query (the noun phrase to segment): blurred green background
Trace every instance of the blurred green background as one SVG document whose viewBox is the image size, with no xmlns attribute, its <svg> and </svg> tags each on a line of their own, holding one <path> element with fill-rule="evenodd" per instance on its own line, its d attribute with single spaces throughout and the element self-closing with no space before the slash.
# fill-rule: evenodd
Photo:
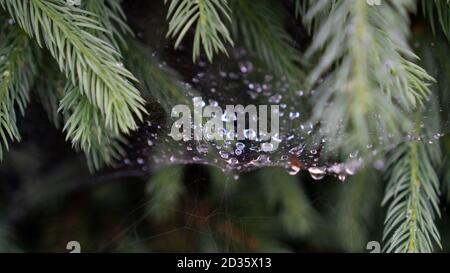
<svg viewBox="0 0 450 273">
<path fill-rule="evenodd" d="M 235 175 L 226 175 L 216 168 L 202 165 L 169 166 L 153 169 L 148 173 L 130 168 L 106 169 L 94 174 L 90 173 L 83 156 L 73 152 L 64 135 L 48 122 L 45 111 L 33 101 L 25 116 L 18 122 L 23 139 L 20 144 L 15 144 L 0 165 L 0 252 L 68 252 L 65 245 L 70 241 L 80 241 L 82 252 L 364 252 L 369 241 L 381 241 L 386 208 L 380 206 L 385 184 L 382 173 L 370 166 L 343 182 L 329 177 L 317 182 L 304 172 L 291 177 L 285 169 L 273 167 Z M 165 39 L 164 16 L 148 16 L 148 14 L 164 13 L 163 1 L 126 1 L 124 5 L 130 24 L 140 40 L 152 43 L 159 57 L 180 65 L 177 70 L 185 78 L 190 78 L 197 68 L 183 61 L 191 59 L 191 49 L 174 52 Z M 441 206 L 442 216 L 437 222 L 442 239 L 443 251 L 448 251 L 450 246 L 450 222 L 448 211 L 450 201 L 448 159 L 439 174 L 443 182 Z M 445 85 L 449 77 L 438 71 L 447 69 L 430 62 L 432 72 L 438 75 L 438 82 Z M 450 137 L 443 137 L 442 150 L 446 159 L 450 148 Z M 293 27 L 292 34 L 301 41 L 306 41 L 304 30 Z M 436 50 L 443 60 L 448 56 L 448 46 L 441 46 Z M 426 53 L 431 43 L 423 43 Z M 417 40 L 424 39 L 419 31 Z M 137 141 L 139 134 L 129 140 Z"/>
</svg>

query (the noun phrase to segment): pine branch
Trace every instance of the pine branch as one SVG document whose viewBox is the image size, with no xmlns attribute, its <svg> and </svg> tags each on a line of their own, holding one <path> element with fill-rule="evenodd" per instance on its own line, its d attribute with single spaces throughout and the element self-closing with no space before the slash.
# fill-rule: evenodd
<svg viewBox="0 0 450 273">
<path fill-rule="evenodd" d="M 120 136 L 115 134 L 105 127 L 104 117 L 96 106 L 92 105 L 89 101 L 78 89 L 69 83 L 65 83 L 64 75 L 62 75 L 54 65 L 53 60 L 48 60 L 44 59 L 42 71 L 47 71 L 39 79 L 34 87 L 40 101 L 50 120 L 58 129 L 64 123 L 63 131 L 67 134 L 66 138 L 71 141 L 72 145 L 78 150 L 85 152 L 89 169 L 92 171 L 98 170 L 105 165 L 111 165 L 121 158 L 125 153 L 122 147 L 125 141 Z"/>
<path fill-rule="evenodd" d="M 385 248 L 386 252 L 407 252 L 411 253 L 422 252 L 432 252 L 434 243 L 441 247 L 439 233 L 434 222 L 435 216 L 440 216 L 438 204 L 439 202 L 439 180 L 433 167 L 440 162 L 440 150 L 438 145 L 419 142 L 412 142 L 403 144 L 396 149 L 390 157 L 388 163 L 388 173 L 389 181 L 383 203 L 384 205 L 389 204 L 387 215 L 385 222 L 384 239 L 386 243 Z"/>
<path fill-rule="evenodd" d="M 301 86 L 300 82 L 304 79 L 304 73 L 301 69 L 302 60 L 301 55 L 294 47 L 295 42 L 290 35 L 284 28 L 284 15 L 279 6 L 272 6 L 273 3 L 263 0 L 258 1 L 242 0 L 232 2 L 232 32 L 235 40 L 242 40 L 245 47 L 250 50 L 255 52 L 258 57 L 269 71 L 273 71 L 278 78 L 285 77 L 297 87 Z"/>
<path fill-rule="evenodd" d="M 417 122 L 416 133 L 411 134 L 420 141 L 401 144 L 389 157 L 387 176 L 389 180 L 383 204 L 389 204 L 385 225 L 384 238 L 386 243 L 385 250 L 392 252 L 432 252 L 435 245 L 441 246 L 439 233 L 434 222 L 436 217 L 440 215 L 438 204 L 440 197 L 440 182 L 436 171 L 442 164 L 442 154 L 440 144 L 437 137 L 441 131 L 441 119 L 442 109 L 438 102 L 447 87 L 446 80 L 448 67 L 442 57 L 448 49 L 443 52 L 441 46 L 431 48 L 431 35 L 417 37 L 421 46 L 418 50 L 423 59 L 426 70 L 434 72 L 433 76 L 439 79 L 438 84 L 433 86 L 433 93 L 430 97 L 424 110 L 415 114 Z M 440 45 L 445 45 L 445 42 L 435 41 Z"/>
<path fill-rule="evenodd" d="M 25 108 L 29 101 L 30 88 L 34 79 L 36 72 L 35 64 L 37 60 L 31 43 L 27 36 L 20 29 L 11 26 L 1 31 L 0 36 L 0 130 L 0 159 L 3 159 L 3 149 L 9 150 L 9 141 L 20 141 L 20 135 L 16 123 L 17 116 L 15 107 L 17 106 L 21 114 L 24 115 Z"/>
<path fill-rule="evenodd" d="M 324 133 L 339 140 L 349 150 L 358 149 L 365 150 L 368 145 L 374 146 L 385 145 L 399 138 L 401 134 L 411 128 L 411 122 L 404 113 L 421 106 L 430 93 L 428 86 L 433 79 L 420 67 L 411 61 L 418 59 L 409 48 L 407 41 L 409 35 L 408 12 L 414 8 L 414 1 L 406 0 L 394 1 L 378 6 L 370 6 L 364 1 L 354 1 L 348 0 L 336 1 L 321 0 L 312 5 L 306 19 L 311 25 L 316 20 L 323 20 L 316 23 L 320 26 L 314 34 L 312 46 L 307 54 L 311 56 L 322 54 L 310 77 L 314 84 L 322 77 L 325 79 L 317 84 L 317 104 L 315 105 L 314 118 L 322 123 Z M 327 17 L 320 16 L 325 12 L 329 12 Z M 338 139 L 338 134 L 345 137 Z"/>
<path fill-rule="evenodd" d="M 232 40 L 226 24 L 231 21 L 230 10 L 227 0 L 170 0 L 167 17 L 169 21 L 169 28 L 167 36 L 176 39 L 175 44 L 175 49 L 179 46 L 191 26 L 195 26 L 195 33 L 193 45 L 193 61 L 197 61 L 202 47 L 209 61 L 212 62 L 214 54 L 221 52 L 227 54 L 225 43 L 234 44 Z M 165 4 L 169 1 L 165 0 Z"/>
<path fill-rule="evenodd" d="M 108 42 L 94 35 L 96 31 L 106 32 L 99 22 L 92 18 L 92 14 L 76 7 L 68 5 L 64 0 L 0 0 L 1 4 L 27 33 L 38 41 L 39 45 L 45 45 L 73 85 L 79 87 L 80 92 L 86 96 L 91 104 L 99 108 L 104 118 L 105 127 L 116 134 L 120 132 L 127 133 L 137 128 L 137 120 L 141 120 L 145 112 L 144 101 L 131 81 L 135 80 L 131 73 L 124 68 L 120 60 L 121 56 Z"/>
<path fill-rule="evenodd" d="M 125 153 L 122 147 L 125 142 L 124 138 L 108 129 L 105 125 L 104 116 L 97 107 L 90 102 L 88 98 L 79 91 L 78 87 L 74 87 L 69 83 L 64 91 L 65 95 L 61 102 L 60 111 L 66 116 L 65 125 L 63 129 L 75 148 L 84 151 L 88 159 L 89 166 L 92 171 L 97 170 L 104 165 L 110 165 L 121 158 Z"/>
</svg>

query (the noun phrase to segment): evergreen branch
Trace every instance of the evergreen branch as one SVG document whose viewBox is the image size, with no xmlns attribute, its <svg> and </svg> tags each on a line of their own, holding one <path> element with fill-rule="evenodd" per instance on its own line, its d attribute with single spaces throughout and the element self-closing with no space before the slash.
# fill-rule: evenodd
<svg viewBox="0 0 450 273">
<path fill-rule="evenodd" d="M 170 0 L 167 17 L 169 21 L 169 28 L 167 36 L 171 38 L 176 38 L 175 45 L 175 49 L 179 46 L 191 26 L 195 25 L 195 33 L 193 45 L 193 60 L 194 62 L 199 58 L 201 47 L 204 50 L 209 61 L 212 62 L 214 54 L 221 52 L 227 54 L 225 43 L 234 44 L 226 25 L 227 22 L 231 22 L 230 11 L 227 0 Z M 165 0 L 166 4 L 169 1 Z"/>
<path fill-rule="evenodd" d="M 438 205 L 439 201 L 439 180 L 433 167 L 440 162 L 440 150 L 438 145 L 419 142 L 402 143 L 391 155 L 388 162 L 388 172 L 389 182 L 387 187 L 383 205 L 389 204 L 384 231 L 385 251 L 390 252 L 406 252 L 410 253 L 423 252 L 432 252 L 434 243 L 441 246 L 439 233 L 434 222 L 435 216 L 440 214 Z"/>
<path fill-rule="evenodd" d="M 101 117 L 100 116 L 90 120 L 71 124 L 72 128 L 65 127 L 68 133 L 68 137 L 72 137 L 72 142 L 79 145 L 79 148 L 86 152 L 89 166 L 91 170 L 96 170 L 100 168 L 104 165 L 109 165 L 120 159 L 125 153 L 122 148 L 123 139 L 110 132 L 104 127 L 100 133 L 95 133 L 99 128 L 96 124 Z M 106 41 L 109 41 L 119 53 L 121 48 L 127 49 L 128 45 L 123 35 L 133 36 L 133 32 L 126 23 L 126 17 L 120 5 L 121 0 L 87 0 L 83 2 L 83 8 L 93 14 L 92 18 L 97 19 L 104 28 L 109 31 L 96 30 L 92 30 L 92 33 Z M 73 113 L 67 120 L 73 121 L 73 117 L 77 117 L 76 111 L 76 107 L 72 105 L 69 109 L 72 109 Z M 69 130 L 78 130 L 83 137 L 77 139 L 75 134 L 73 137 Z M 96 111 L 92 105 L 86 104 L 84 109 L 91 111 Z M 79 96 L 81 100 L 83 95 L 80 93 L 74 97 Z M 79 90 L 73 90 L 73 92 L 79 92 Z M 94 120 L 94 124 L 88 124 Z M 93 133 L 91 128 L 95 128 Z"/>
<path fill-rule="evenodd" d="M 0 129 L 0 159 L 3 159 L 3 149 L 9 150 L 9 141 L 20 141 L 20 135 L 16 123 L 16 105 L 23 116 L 25 108 L 29 101 L 29 92 L 36 73 L 36 57 L 29 39 L 21 30 L 15 27 L 8 27 L 0 32 L 0 38 Z"/>
<path fill-rule="evenodd" d="M 67 139 L 70 139 L 75 148 L 84 151 L 88 159 L 88 163 L 91 170 L 97 170 L 104 165 L 110 165 L 121 158 L 125 153 L 122 146 L 126 141 L 119 135 L 117 135 L 105 126 L 104 116 L 97 107 L 90 102 L 88 98 L 81 93 L 78 88 L 73 86 L 69 83 L 64 91 L 65 95 L 61 102 L 60 109 L 66 118 L 65 125 L 63 129 L 67 135 Z"/>
<path fill-rule="evenodd" d="M 96 31 L 97 34 L 101 36 L 103 40 L 107 40 L 114 45 L 116 49 L 124 48 L 126 49 L 128 45 L 125 39 L 125 35 L 133 36 L 133 33 L 126 21 L 126 17 L 124 12 L 121 6 L 121 0 L 83 0 L 83 8 L 88 11 L 96 15 L 92 19 L 98 19 L 102 26 L 109 32 L 101 31 Z"/>
<path fill-rule="evenodd" d="M 81 93 L 85 95 L 91 104 L 99 108 L 104 118 L 105 127 L 116 134 L 120 132 L 127 133 L 137 128 L 137 119 L 141 121 L 145 112 L 144 102 L 138 91 L 131 82 L 134 78 L 130 72 L 124 68 L 120 60 L 120 54 L 106 41 L 93 34 L 97 31 L 106 31 L 97 20 L 93 19 L 91 13 L 70 5 L 61 0 L 0 0 L 1 4 L 27 33 L 38 41 L 39 45 L 44 45 L 49 49 L 51 54 L 74 86 L 78 86 Z"/>
<path fill-rule="evenodd" d="M 279 8 L 275 8 L 270 2 L 264 0 L 258 1 L 242 0 L 240 1 L 234 1 L 232 5 L 233 17 L 232 31 L 235 40 L 242 40 L 246 48 L 255 52 L 266 68 L 273 72 L 280 78 L 287 77 L 290 82 L 300 86 L 299 82 L 304 79 L 304 73 L 300 68 L 302 61 L 300 53 L 294 48 L 295 42 L 290 35 L 284 28 L 283 14 Z"/>
<path fill-rule="evenodd" d="M 317 85 L 317 102 L 314 113 L 314 118 L 322 123 L 324 133 L 329 133 L 331 138 L 336 138 L 340 130 L 343 141 L 348 149 L 363 149 L 370 144 L 374 146 L 390 143 L 386 135 L 397 140 L 401 133 L 411 128 L 411 123 L 405 113 L 421 106 L 430 93 L 428 86 L 433 79 L 426 71 L 411 61 L 418 59 L 409 48 L 407 41 L 409 35 L 408 12 L 414 8 L 414 1 L 408 0 L 394 1 L 378 6 L 370 6 L 364 1 L 355 2 L 350 0 L 334 1 L 320 0 L 311 7 L 306 19 L 311 25 L 316 20 L 324 20 L 316 23 L 320 26 L 316 31 L 312 45 L 307 55 L 312 56 L 320 53 L 321 57 L 309 77 L 314 84 L 322 77 L 326 78 Z M 320 15 L 328 10 L 330 16 L 324 17 Z M 328 73 L 332 67 L 337 68 Z"/>
<path fill-rule="evenodd" d="M 122 147 L 124 141 L 122 137 L 116 135 L 104 126 L 104 117 L 96 106 L 92 105 L 86 97 L 75 87 L 69 83 L 65 84 L 64 76 L 60 73 L 51 60 L 47 60 L 44 64 L 48 73 L 42 74 L 34 89 L 51 122 L 58 128 L 62 125 L 61 115 L 64 119 L 65 125 L 63 129 L 67 135 L 67 139 L 71 140 L 72 144 L 76 149 L 85 152 L 89 169 L 92 171 L 98 170 L 105 165 L 111 165 L 121 158 L 125 153 Z"/>
<path fill-rule="evenodd" d="M 434 77 L 439 79 L 438 84 L 433 86 L 433 93 L 430 97 L 424 110 L 415 114 L 417 122 L 415 135 L 419 142 L 404 143 L 393 152 L 388 161 L 387 176 L 389 180 L 383 204 L 389 204 L 385 225 L 384 238 L 386 243 L 385 250 L 395 252 L 432 252 L 434 245 L 441 246 L 439 233 L 434 222 L 436 217 L 440 215 L 439 208 L 440 184 L 436 170 L 440 168 L 442 160 L 441 148 L 435 134 L 441 131 L 441 123 L 440 116 L 442 111 L 438 101 L 443 90 L 447 89 L 446 81 L 441 79 L 448 77 L 442 72 L 447 70 L 445 62 L 441 63 L 441 47 L 431 50 L 430 41 L 430 36 L 424 37 L 418 36 L 419 40 L 422 45 L 418 50 L 424 60 L 424 64 L 428 71 L 432 71 Z"/>
<path fill-rule="evenodd" d="M 436 30 L 436 22 L 438 22 L 442 30 L 448 39 L 450 40 L 450 0 L 422 0 L 421 4 L 424 15 L 428 17 L 432 29 L 435 34 Z"/>
</svg>

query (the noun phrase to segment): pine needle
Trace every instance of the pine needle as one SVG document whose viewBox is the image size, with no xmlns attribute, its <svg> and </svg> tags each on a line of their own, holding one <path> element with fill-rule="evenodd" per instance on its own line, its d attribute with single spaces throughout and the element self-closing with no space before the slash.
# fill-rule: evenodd
<svg viewBox="0 0 450 273">
<path fill-rule="evenodd" d="M 226 25 L 231 21 L 230 10 L 227 0 L 170 0 L 167 17 L 169 21 L 169 29 L 167 35 L 168 37 L 176 39 L 175 44 L 175 49 L 179 46 L 186 35 L 191 26 L 195 26 L 195 32 L 193 46 L 193 60 L 195 63 L 200 55 L 201 49 L 203 49 L 209 61 L 212 62 L 214 54 L 221 52 L 227 54 L 226 43 L 233 45 L 233 41 Z M 165 0 L 165 4 L 169 1 Z"/>
</svg>

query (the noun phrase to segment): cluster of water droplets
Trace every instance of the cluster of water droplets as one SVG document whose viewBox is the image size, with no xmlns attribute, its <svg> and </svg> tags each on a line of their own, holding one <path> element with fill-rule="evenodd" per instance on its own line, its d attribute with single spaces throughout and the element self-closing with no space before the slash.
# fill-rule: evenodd
<svg viewBox="0 0 450 273">
<path fill-rule="evenodd" d="M 236 177 L 240 173 L 270 166 L 284 167 L 290 175 L 296 175 L 301 171 L 307 171 L 314 180 L 320 180 L 327 176 L 332 176 L 343 182 L 347 177 L 353 175 L 367 163 L 356 150 L 346 156 L 334 154 L 334 145 L 337 141 L 323 132 L 319 124 L 311 122 L 308 106 L 302 103 L 308 100 L 315 90 L 294 90 L 284 78 L 279 79 L 259 68 L 251 62 L 243 49 L 236 49 L 231 62 L 216 67 L 206 62 L 199 62 L 184 84 L 186 88 L 185 95 L 194 107 L 219 106 L 224 111 L 221 120 L 225 122 L 236 121 L 236 113 L 227 113 L 225 105 L 279 105 L 279 133 L 271 136 L 271 141 L 263 141 L 258 134 L 260 133 L 248 128 L 244 130 L 245 140 L 214 140 L 213 136 L 203 140 L 175 141 L 170 134 L 170 129 L 174 120 L 170 120 L 170 112 L 165 119 L 155 120 L 152 114 L 133 140 L 133 146 L 129 155 L 122 163 L 125 167 L 135 166 L 146 172 L 170 164 L 202 164 L 215 166 Z M 385 164 L 382 159 L 376 159 L 379 151 L 369 144 L 365 153 L 372 156 L 371 164 L 378 169 L 383 169 Z M 236 135 L 236 131 L 223 128 L 223 136 L 231 138 Z M 431 139 L 418 139 L 431 143 L 444 135 L 437 132 Z M 192 123 L 191 128 L 193 132 L 200 125 Z M 405 141 L 415 140 L 412 135 L 407 135 Z M 273 145 L 275 140 L 277 146 L 276 150 Z M 181 124 L 176 124 L 177 128 L 181 128 Z M 342 158 L 337 163 L 335 158 Z"/>
<path fill-rule="evenodd" d="M 311 91 L 299 90 L 293 90 L 285 79 L 277 79 L 272 75 L 266 73 L 249 60 L 243 49 L 237 49 L 234 53 L 234 61 L 227 65 L 215 67 L 205 62 L 199 62 L 192 77 L 184 84 L 187 86 L 185 94 L 189 99 L 192 107 L 220 106 L 223 110 L 221 120 L 225 123 L 231 121 L 236 121 L 236 112 L 230 113 L 226 111 L 226 105 L 269 105 L 279 105 L 279 133 L 270 136 L 270 141 L 262 140 L 260 133 L 250 128 L 244 130 L 245 140 L 217 140 L 212 139 L 197 140 L 175 141 L 169 133 L 174 120 L 170 118 L 153 120 L 152 114 L 131 142 L 132 147 L 128 157 L 122 161 L 122 166 L 128 168 L 132 166 L 139 168 L 143 171 L 150 171 L 155 168 L 170 164 L 202 164 L 216 166 L 224 171 L 237 177 L 239 173 L 270 166 L 277 166 L 284 167 L 289 174 L 296 175 L 301 171 L 307 171 L 313 179 L 320 180 L 327 175 L 331 175 L 343 181 L 350 175 L 354 174 L 362 165 L 362 160 L 350 157 L 346 162 L 335 162 L 321 154 L 327 144 L 326 138 L 316 138 L 317 125 L 309 121 L 307 110 L 302 108 L 301 101 L 307 98 Z M 236 128 L 229 130 L 223 127 L 223 136 L 231 138 L 236 134 Z M 193 132 L 200 125 L 192 123 L 191 128 Z M 181 124 L 175 124 L 176 128 L 181 128 Z"/>
</svg>

